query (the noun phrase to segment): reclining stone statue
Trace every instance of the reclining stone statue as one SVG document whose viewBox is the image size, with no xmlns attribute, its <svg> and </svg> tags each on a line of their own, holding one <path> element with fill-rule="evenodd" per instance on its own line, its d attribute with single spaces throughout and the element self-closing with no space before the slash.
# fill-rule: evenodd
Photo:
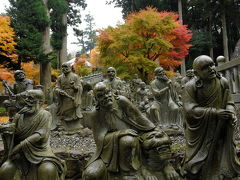
<svg viewBox="0 0 240 180">
<path fill-rule="evenodd" d="M 23 108 L 14 116 L 13 121 L 8 124 L 2 125 L 0 127 L 0 132 L 4 141 L 6 156 L 5 161 L 0 168 L 0 179 L 7 180 L 53 180 L 63 180 L 65 177 L 65 173 L 66 169 L 65 162 L 55 156 L 52 151 L 49 143 L 49 139 L 51 123 L 52 119 L 51 114 L 47 111 L 41 108 L 40 105 L 44 96 L 42 90 L 28 90 L 24 92 L 23 96 L 25 104 Z"/>
<path fill-rule="evenodd" d="M 170 143 L 170 139 L 164 132 L 159 129 L 136 108 L 134 106 L 126 97 L 114 95 L 107 87 L 105 83 L 101 82 L 95 85 L 94 89 L 94 93 L 97 103 L 96 108 L 90 116 L 88 124 L 92 129 L 97 148 L 95 153 L 89 161 L 83 174 L 83 180 L 108 180 L 121 179 L 125 180 L 146 178 L 144 179 L 161 180 L 177 180 L 179 177 L 175 170 L 169 162 L 171 158 Z M 162 175 L 154 174 L 156 170 L 161 171 Z M 156 169 L 151 165 L 154 164 L 162 168 Z M 165 178 L 157 178 L 162 176 Z"/>
</svg>

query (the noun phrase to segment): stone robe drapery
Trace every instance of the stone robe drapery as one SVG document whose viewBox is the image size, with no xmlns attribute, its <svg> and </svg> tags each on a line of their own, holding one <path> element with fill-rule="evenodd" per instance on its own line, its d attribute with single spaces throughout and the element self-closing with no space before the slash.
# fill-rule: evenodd
<svg viewBox="0 0 240 180">
<path fill-rule="evenodd" d="M 63 116 L 65 117 L 64 120 L 67 121 L 75 120 L 83 117 L 81 111 L 81 103 L 82 87 L 80 79 L 77 75 L 72 72 L 70 72 L 66 77 L 64 74 L 60 75 L 57 81 L 57 85 L 56 86 L 55 91 L 58 96 L 58 106 L 57 115 L 59 116 Z M 72 97 L 73 99 L 70 98 L 63 95 L 59 94 L 59 90 L 61 90 L 65 91 L 68 95 Z M 75 89 L 72 87 L 71 82 L 74 82 Z"/>
<path fill-rule="evenodd" d="M 231 98 L 230 93 L 226 98 L 225 103 L 223 99 L 225 92 L 228 87 L 227 81 L 224 77 L 219 77 L 210 85 L 203 87 L 201 82 L 197 79 L 193 79 L 185 85 L 185 90 L 183 99 L 184 101 L 184 108 L 186 119 L 186 126 L 185 130 L 186 142 L 186 152 L 182 170 L 192 174 L 199 174 L 205 164 L 214 135 L 215 134 L 218 121 L 216 111 L 216 109 L 226 109 L 226 106 L 230 107 L 234 110 L 234 103 Z M 240 164 L 238 159 L 236 155 L 235 146 L 233 138 L 233 121 L 234 120 L 230 119 L 225 122 L 220 135 L 219 139 L 215 148 L 213 159 L 208 167 L 212 167 L 208 171 L 209 173 L 208 180 L 217 180 L 222 174 L 226 177 L 230 178 L 234 177 L 240 173 Z"/>
<path fill-rule="evenodd" d="M 115 107 L 112 111 L 108 111 L 100 109 L 96 109 L 91 118 L 90 124 L 92 128 L 94 137 L 96 144 L 97 148 L 95 153 L 90 160 L 87 165 L 88 166 L 93 162 L 100 158 L 101 158 L 106 165 L 108 171 L 113 172 L 119 172 L 119 160 L 118 162 L 119 148 L 118 146 L 119 142 L 119 130 L 126 129 L 131 129 L 135 130 L 140 133 L 152 130 L 155 126 L 146 117 L 141 114 L 139 110 L 137 110 L 129 100 L 123 96 L 116 96 L 116 102 Z M 138 149 L 136 149 L 136 153 L 132 160 L 132 167 L 137 169 L 139 164 L 139 157 L 136 158 Z"/>
<path fill-rule="evenodd" d="M 180 108 L 177 102 L 179 102 L 179 98 L 171 82 L 169 84 L 165 81 L 161 81 L 157 79 L 154 79 L 151 83 L 151 91 L 153 95 L 155 100 L 154 100 L 153 104 L 159 108 L 160 115 L 159 119 L 155 119 L 156 117 L 150 114 L 150 119 L 154 122 L 159 123 L 162 125 L 180 124 L 181 117 Z M 166 90 L 164 89 L 168 87 L 170 89 Z"/>
<path fill-rule="evenodd" d="M 53 154 L 50 146 L 49 139 L 51 124 L 52 118 L 50 113 L 46 110 L 40 109 L 36 115 L 26 122 L 24 120 L 24 114 L 18 114 L 14 117 L 14 121 L 16 124 L 16 129 L 14 141 L 15 146 L 20 143 L 22 147 L 20 154 L 22 155 L 18 161 L 18 166 L 22 170 L 24 170 L 24 161 L 28 161 L 27 164 L 33 164 L 27 168 L 33 168 L 29 170 L 28 179 L 35 180 L 37 174 L 32 172 L 34 171 L 36 172 L 36 166 L 43 162 L 48 161 L 52 162 L 56 167 L 58 171 L 59 176 L 58 180 L 63 180 L 64 178 L 66 169 L 65 162 L 61 160 Z M 38 142 L 30 142 L 26 139 L 35 133 L 39 134 L 41 138 Z"/>
</svg>

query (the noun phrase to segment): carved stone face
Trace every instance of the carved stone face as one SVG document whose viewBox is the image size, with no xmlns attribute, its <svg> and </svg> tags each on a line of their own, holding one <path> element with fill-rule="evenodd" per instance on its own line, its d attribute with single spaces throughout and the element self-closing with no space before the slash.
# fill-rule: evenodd
<svg viewBox="0 0 240 180">
<path fill-rule="evenodd" d="M 204 55 L 199 57 L 194 60 L 195 61 L 193 65 L 194 65 L 194 70 L 196 74 L 196 75 L 200 77 L 200 79 L 205 80 L 210 80 L 216 78 L 216 72 L 215 65 L 213 61 L 210 57 L 206 56 L 205 57 Z"/>
<path fill-rule="evenodd" d="M 17 72 L 14 76 L 14 77 L 16 81 L 20 81 L 24 79 L 25 79 L 25 74 L 22 72 Z"/>
<path fill-rule="evenodd" d="M 165 72 L 164 71 L 163 69 L 162 71 L 160 71 L 156 72 L 155 77 L 159 80 L 169 81 L 168 80 L 168 78 Z"/>
<path fill-rule="evenodd" d="M 40 90 L 29 90 L 22 93 L 22 97 L 24 98 L 25 106 L 24 104 L 25 112 L 25 113 L 30 114 L 35 113 L 39 107 L 40 106 L 38 106 L 40 102 L 43 98 L 43 92 Z"/>
<path fill-rule="evenodd" d="M 144 149 L 148 149 L 157 148 L 163 145 L 164 144 L 170 144 L 171 142 L 168 136 L 160 130 L 156 130 L 143 134 L 142 138 L 143 140 L 143 145 Z"/>
<path fill-rule="evenodd" d="M 187 70 L 186 75 L 186 76 L 190 78 L 194 77 L 194 72 L 191 68 L 191 70 Z"/>
<path fill-rule="evenodd" d="M 98 102 L 98 104 L 102 107 L 107 108 L 111 108 L 113 104 L 113 97 L 111 91 L 107 89 L 107 87 L 102 83 L 98 83 L 95 87 L 94 91 L 95 97 Z"/>
<path fill-rule="evenodd" d="M 71 72 L 71 68 L 70 65 L 66 64 L 63 64 L 62 67 L 62 72 L 65 74 L 69 74 L 67 73 Z"/>
<path fill-rule="evenodd" d="M 116 71 L 113 67 L 109 67 L 107 71 L 107 75 L 110 80 L 113 80 L 116 76 Z"/>
</svg>

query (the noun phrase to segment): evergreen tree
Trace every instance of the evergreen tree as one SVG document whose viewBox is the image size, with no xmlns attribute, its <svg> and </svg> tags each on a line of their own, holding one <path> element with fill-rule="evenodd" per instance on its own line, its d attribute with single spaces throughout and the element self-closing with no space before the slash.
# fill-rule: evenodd
<svg viewBox="0 0 240 180">
<path fill-rule="evenodd" d="M 78 37 L 78 42 L 76 43 L 80 45 L 82 49 L 81 50 L 79 53 L 79 55 L 81 55 L 85 53 L 89 56 L 91 54 L 91 50 L 96 46 L 96 39 L 95 41 L 96 35 L 96 30 L 93 28 L 95 27 L 94 18 L 88 13 L 85 17 L 84 21 L 86 22 L 86 28 L 82 31 L 80 31 L 76 29 L 75 30 L 76 33 L 75 33 Z"/>
<path fill-rule="evenodd" d="M 17 44 L 16 46 L 19 62 L 19 69 L 21 62 L 32 61 L 32 60 L 39 63 L 48 60 L 48 57 L 44 54 L 42 49 L 43 37 L 44 32 L 46 27 L 50 24 L 50 20 L 47 15 L 47 12 L 45 8 L 42 0 L 9 0 L 10 6 L 7 12 L 11 19 L 11 26 L 13 27 L 16 34 L 16 40 Z"/>
</svg>

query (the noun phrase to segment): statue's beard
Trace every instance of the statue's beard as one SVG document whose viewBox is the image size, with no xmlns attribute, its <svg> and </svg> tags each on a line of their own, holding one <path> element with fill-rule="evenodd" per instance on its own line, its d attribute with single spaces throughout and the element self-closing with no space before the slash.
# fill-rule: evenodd
<svg viewBox="0 0 240 180">
<path fill-rule="evenodd" d="M 163 75 L 165 76 L 161 76 L 157 78 L 158 80 L 167 81 L 168 81 L 168 80 L 167 76 Z"/>
<path fill-rule="evenodd" d="M 35 113 L 37 108 L 35 107 L 37 106 L 25 106 L 17 113 L 24 114 L 34 114 Z"/>
</svg>

